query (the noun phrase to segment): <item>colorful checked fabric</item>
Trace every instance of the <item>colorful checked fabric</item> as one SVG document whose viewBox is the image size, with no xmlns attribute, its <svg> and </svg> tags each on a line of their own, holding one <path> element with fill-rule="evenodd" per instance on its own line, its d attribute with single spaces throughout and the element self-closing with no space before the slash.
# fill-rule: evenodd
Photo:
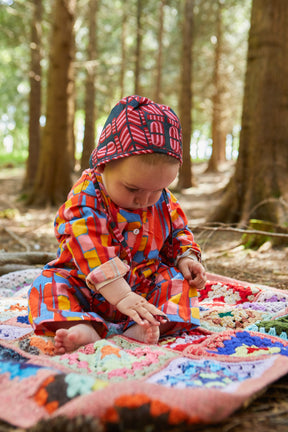
<svg viewBox="0 0 288 432">
<path fill-rule="evenodd" d="M 178 256 L 190 250 L 200 257 L 200 250 L 187 226 L 187 220 L 175 197 L 167 189 L 155 205 L 142 210 L 125 210 L 115 205 L 106 193 L 102 181 L 101 175 L 97 175 L 93 184 L 91 170 L 86 170 L 75 185 L 69 195 L 66 203 L 60 209 L 55 220 L 55 231 L 60 245 L 57 259 L 45 267 L 41 275 L 35 281 L 30 291 L 29 298 L 30 311 L 29 318 L 37 332 L 46 332 L 47 323 L 54 321 L 79 320 L 95 320 L 103 324 L 101 333 L 104 337 L 109 329 L 108 322 L 115 321 L 127 326 L 127 317 L 121 314 L 100 295 L 87 288 L 86 277 L 96 285 L 107 277 L 124 276 L 133 290 L 161 309 L 171 321 L 187 324 L 188 328 L 199 325 L 199 313 L 197 292 L 189 286 L 174 264 Z"/>
</svg>

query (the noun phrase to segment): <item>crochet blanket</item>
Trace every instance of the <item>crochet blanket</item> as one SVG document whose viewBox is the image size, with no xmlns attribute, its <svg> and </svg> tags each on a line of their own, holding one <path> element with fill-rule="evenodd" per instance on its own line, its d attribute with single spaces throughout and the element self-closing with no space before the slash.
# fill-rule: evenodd
<svg viewBox="0 0 288 432">
<path fill-rule="evenodd" d="M 108 338 L 82 347 L 73 353 L 57 356 L 53 354 L 53 338 L 34 336 L 27 319 L 27 291 L 39 268 L 7 274 L 0 278 L 0 419 L 19 427 L 31 427 L 42 419 L 50 419 L 62 415 L 71 418 L 80 415 L 91 415 L 106 427 L 120 425 L 121 430 L 127 430 L 136 422 L 142 425 L 177 426 L 187 424 L 219 422 L 231 414 L 259 391 L 288 372 L 288 292 L 259 285 L 252 285 L 210 274 L 206 287 L 200 294 L 201 328 L 178 336 L 162 338 L 157 345 L 146 345 L 117 334 L 117 330 Z"/>
</svg>

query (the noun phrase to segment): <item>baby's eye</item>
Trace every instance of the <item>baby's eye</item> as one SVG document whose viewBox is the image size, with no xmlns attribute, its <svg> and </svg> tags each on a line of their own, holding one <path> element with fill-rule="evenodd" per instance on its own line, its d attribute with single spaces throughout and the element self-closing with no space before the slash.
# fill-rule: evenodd
<svg viewBox="0 0 288 432">
<path fill-rule="evenodd" d="M 132 193 L 138 192 L 139 190 L 139 189 L 126 186 L 126 190 L 127 190 Z"/>
</svg>

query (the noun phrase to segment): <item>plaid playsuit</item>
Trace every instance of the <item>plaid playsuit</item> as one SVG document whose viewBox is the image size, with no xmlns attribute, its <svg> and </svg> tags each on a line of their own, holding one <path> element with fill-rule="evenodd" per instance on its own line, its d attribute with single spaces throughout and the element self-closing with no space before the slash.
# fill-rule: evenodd
<svg viewBox="0 0 288 432">
<path fill-rule="evenodd" d="M 120 208 L 111 201 L 104 188 L 101 176 L 88 168 L 71 190 L 65 203 L 60 207 L 55 220 L 55 231 L 59 246 L 56 259 L 45 266 L 40 276 L 36 278 L 29 291 L 29 319 L 36 333 L 41 334 L 49 334 L 49 323 L 68 321 L 92 321 L 102 324 L 100 334 L 103 338 L 107 334 L 109 323 L 122 323 L 124 329 L 134 323 L 130 318 L 120 312 L 106 301 L 102 295 L 87 286 L 86 280 L 95 285 L 107 280 L 123 276 L 134 292 L 143 296 L 166 314 L 170 321 L 178 323 L 181 329 L 189 328 L 199 325 L 199 313 L 196 289 L 190 287 L 175 265 L 177 257 L 190 250 L 200 259 L 200 250 L 187 226 L 187 220 L 175 197 L 168 190 L 164 190 L 158 202 L 153 206 L 139 210 L 128 210 Z"/>
</svg>

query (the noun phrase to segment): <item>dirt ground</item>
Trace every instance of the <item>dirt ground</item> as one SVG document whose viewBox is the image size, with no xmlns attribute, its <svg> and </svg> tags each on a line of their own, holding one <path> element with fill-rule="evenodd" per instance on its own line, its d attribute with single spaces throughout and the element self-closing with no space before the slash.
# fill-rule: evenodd
<svg viewBox="0 0 288 432">
<path fill-rule="evenodd" d="M 197 241 L 201 246 L 204 266 L 208 272 L 235 278 L 241 280 L 275 287 L 288 290 L 288 245 L 276 248 L 269 242 L 264 243 L 258 250 L 245 249 L 242 243 L 242 233 L 228 231 L 213 231 L 202 227 L 207 216 L 217 204 L 221 196 L 221 192 L 233 171 L 233 164 L 225 163 L 218 174 L 209 174 L 205 173 L 206 164 L 193 165 L 193 171 L 197 186 L 185 191 L 181 195 L 177 195 L 187 215 Z M 53 234 L 53 221 L 57 208 L 38 209 L 25 207 L 19 198 L 23 175 L 23 169 L 11 167 L 0 169 L 0 254 L 12 252 L 56 252 L 57 244 Z M 254 429 L 263 432 L 288 432 L 288 375 L 272 385 L 260 395 L 228 419 L 218 425 L 190 427 L 188 430 L 208 432 L 247 432 Z M 58 423 L 54 421 L 53 425 L 44 423 L 32 429 L 34 431 L 69 431 L 91 430 L 78 420 L 78 425 L 65 425 L 65 421 Z M 0 422 L 0 432 L 14 429 Z"/>
</svg>

